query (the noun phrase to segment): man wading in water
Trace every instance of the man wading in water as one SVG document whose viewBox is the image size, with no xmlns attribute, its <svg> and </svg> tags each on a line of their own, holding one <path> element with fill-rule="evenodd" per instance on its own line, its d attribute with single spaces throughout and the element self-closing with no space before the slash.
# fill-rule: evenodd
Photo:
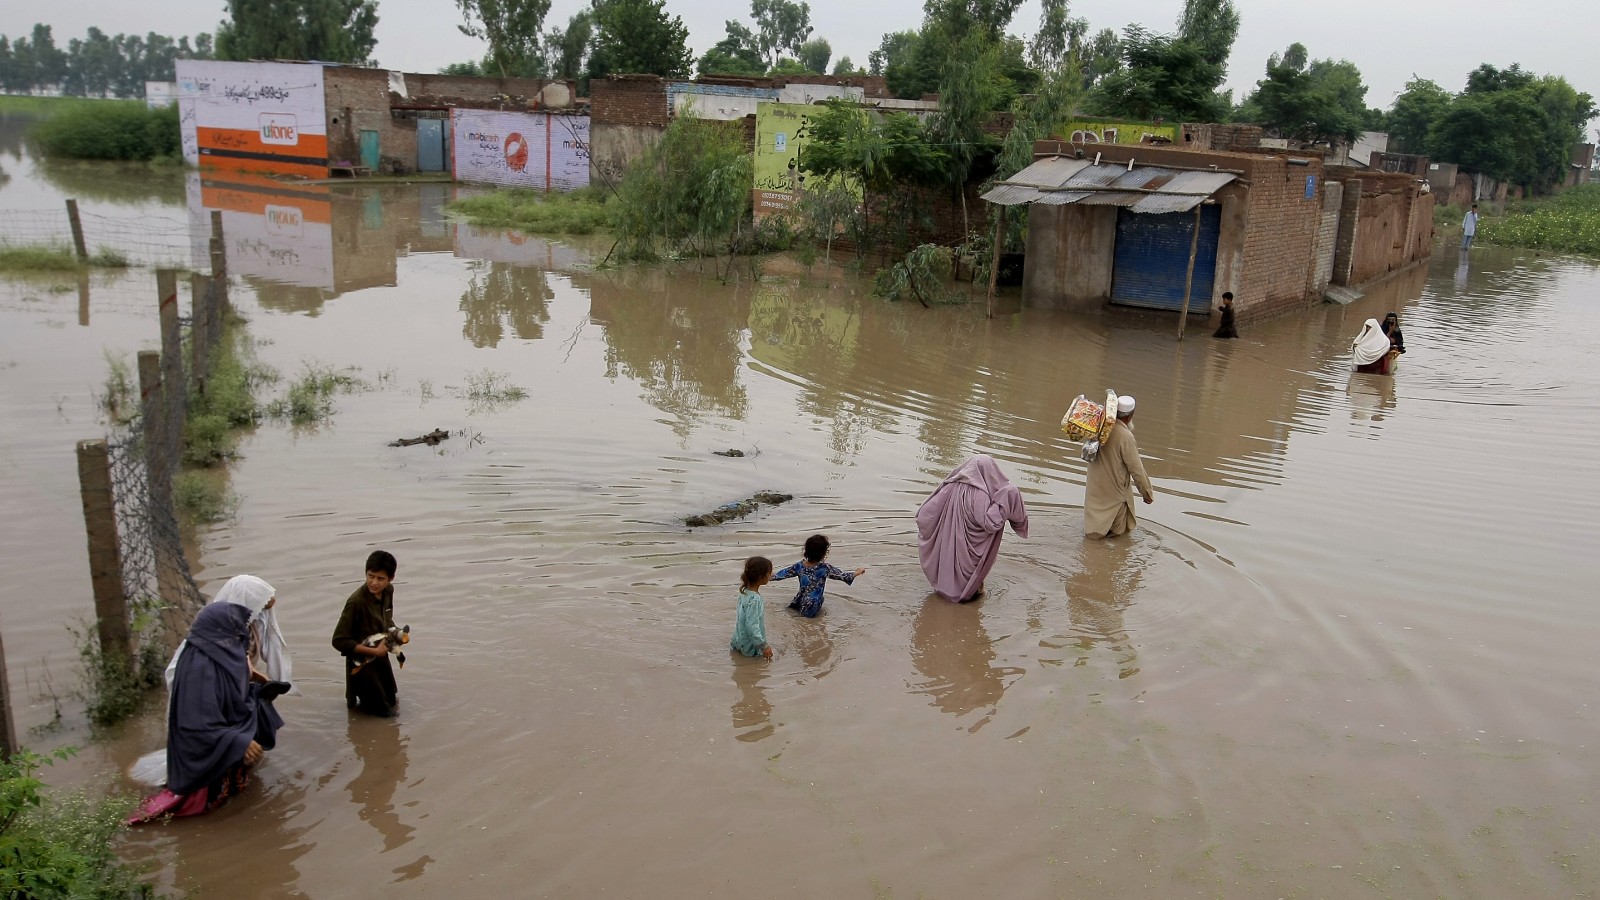
<svg viewBox="0 0 1600 900">
<path fill-rule="evenodd" d="M 1137 524 L 1130 481 L 1137 486 L 1146 504 L 1152 504 L 1154 499 L 1151 485 L 1143 467 L 1131 428 L 1135 402 L 1131 396 L 1121 396 L 1116 402 L 1116 421 L 1094 460 L 1088 463 L 1086 485 L 1085 516 L 1085 534 L 1087 538 L 1098 539 L 1127 533 Z"/>
</svg>

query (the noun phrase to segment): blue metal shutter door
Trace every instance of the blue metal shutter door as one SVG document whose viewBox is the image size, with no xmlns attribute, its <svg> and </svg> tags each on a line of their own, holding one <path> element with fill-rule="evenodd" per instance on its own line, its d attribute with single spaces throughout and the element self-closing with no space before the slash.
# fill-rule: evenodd
<svg viewBox="0 0 1600 900">
<path fill-rule="evenodd" d="M 1113 267 L 1111 302 L 1123 305 L 1175 310 L 1182 308 L 1194 217 L 1194 212 L 1142 214 L 1119 208 Z M 1190 297 L 1190 314 L 1208 315 L 1214 282 L 1220 222 L 1220 206 L 1201 206 L 1200 232 Z"/>
</svg>

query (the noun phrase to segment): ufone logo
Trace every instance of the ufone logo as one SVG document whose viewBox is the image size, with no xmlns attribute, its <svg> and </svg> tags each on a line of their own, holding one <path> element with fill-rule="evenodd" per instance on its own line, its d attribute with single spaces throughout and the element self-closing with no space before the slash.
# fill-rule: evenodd
<svg viewBox="0 0 1600 900">
<path fill-rule="evenodd" d="M 263 144 L 292 146 L 298 144 L 298 130 L 296 116 L 284 114 L 261 114 L 258 118 L 260 137 Z"/>
</svg>

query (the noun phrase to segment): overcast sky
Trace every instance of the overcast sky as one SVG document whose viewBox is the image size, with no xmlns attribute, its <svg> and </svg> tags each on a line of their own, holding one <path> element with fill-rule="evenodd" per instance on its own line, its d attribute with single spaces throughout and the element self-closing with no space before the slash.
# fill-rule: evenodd
<svg viewBox="0 0 1600 900">
<path fill-rule="evenodd" d="M 1536 72 L 1563 75 L 1579 90 L 1600 96 L 1600 56 L 1595 43 L 1600 17 L 1595 0 L 1383 0 L 1352 0 L 1314 5 L 1284 0 L 1234 0 L 1243 18 L 1226 85 L 1238 96 L 1250 90 L 1263 73 L 1266 56 L 1300 40 L 1314 57 L 1346 58 L 1359 66 L 1369 87 L 1368 105 L 1387 108 L 1413 72 L 1458 92 L 1468 72 L 1484 61 L 1503 67 L 1517 61 Z M 16 0 L 0 1 L 0 35 L 26 34 L 37 20 L 51 25 L 59 45 L 94 25 L 109 33 L 154 31 L 175 36 L 213 30 L 225 11 L 223 0 L 159 0 L 146 4 L 92 0 L 63 0 L 39 6 Z M 484 45 L 458 33 L 459 11 L 452 0 L 379 0 L 377 60 L 386 68 L 430 72 L 447 63 L 482 57 Z M 845 54 L 861 66 L 884 32 L 917 28 L 922 18 L 922 0 L 878 0 L 866 3 L 843 0 L 811 0 L 814 35 L 830 40 L 836 60 Z M 1183 0 L 1072 0 L 1071 13 L 1087 18 L 1093 30 L 1139 23 L 1157 31 L 1171 31 Z M 737 0 L 668 0 L 667 9 L 685 20 L 696 57 L 723 36 L 725 18 L 748 20 L 748 3 Z M 1026 0 L 1013 21 L 1011 31 L 1024 37 L 1037 29 L 1038 0 Z M 554 0 L 546 25 L 563 23 L 588 0 Z"/>
</svg>

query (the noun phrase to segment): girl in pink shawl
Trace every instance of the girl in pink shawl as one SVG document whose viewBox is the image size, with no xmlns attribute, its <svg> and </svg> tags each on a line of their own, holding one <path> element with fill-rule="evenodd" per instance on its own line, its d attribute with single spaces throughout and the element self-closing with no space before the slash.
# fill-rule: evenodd
<svg viewBox="0 0 1600 900">
<path fill-rule="evenodd" d="M 973 599 L 982 592 L 984 580 L 997 558 L 1005 523 L 1010 522 L 1014 532 L 1024 539 L 1028 536 L 1028 515 L 1020 493 L 989 455 L 977 455 L 966 461 L 951 474 L 920 507 L 916 515 L 919 534 L 919 553 L 923 570 L 934 590 L 945 598 L 959 603 Z"/>
</svg>

